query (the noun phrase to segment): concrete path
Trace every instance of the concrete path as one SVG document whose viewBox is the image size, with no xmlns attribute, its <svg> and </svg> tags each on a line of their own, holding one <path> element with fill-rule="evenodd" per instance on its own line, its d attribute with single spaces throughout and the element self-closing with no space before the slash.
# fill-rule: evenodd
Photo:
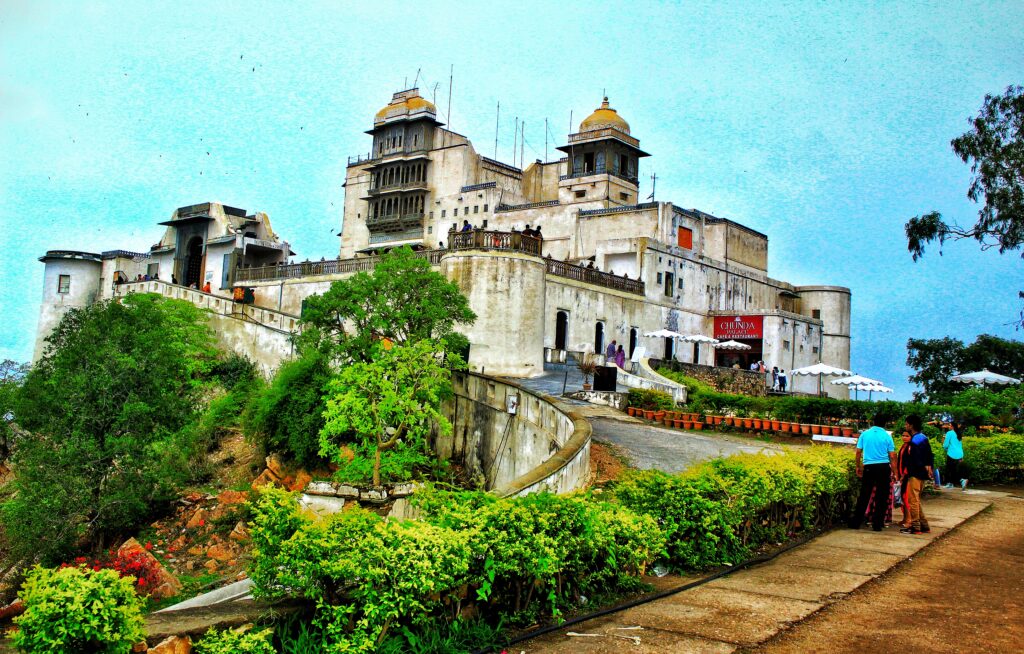
<svg viewBox="0 0 1024 654">
<path fill-rule="evenodd" d="M 567 365 L 544 363 L 544 375 L 531 378 L 516 378 L 512 381 L 532 391 L 558 397 L 562 401 L 571 404 L 586 404 L 585 402 L 562 397 L 563 387 L 566 393 L 573 393 L 583 389 L 583 377 L 574 363 L 570 361 Z M 622 392 L 628 391 L 627 387 L 617 383 L 617 391 Z"/>
<path fill-rule="evenodd" d="M 628 418 L 587 416 L 593 427 L 593 439 L 613 444 L 628 457 L 633 466 L 640 469 L 656 469 L 671 473 L 679 472 L 697 463 L 711 459 L 725 457 L 740 453 L 777 452 L 782 450 L 781 446 L 768 443 L 759 443 L 749 440 L 716 433 L 692 432 L 656 427 L 650 423 Z"/>
<path fill-rule="evenodd" d="M 987 508 L 1002 493 L 947 491 L 940 497 L 927 500 L 924 506 L 933 530 L 928 535 L 912 536 L 899 534 L 896 526 L 883 531 L 835 529 L 772 560 L 663 599 L 580 624 L 509 648 L 514 651 L 571 653 L 656 652 L 727 653 L 759 645 L 790 626 L 838 600 L 912 556 L 972 516 Z M 592 635 L 568 637 L 567 632 Z M 633 637 L 640 640 L 629 642 L 622 637 Z"/>
</svg>

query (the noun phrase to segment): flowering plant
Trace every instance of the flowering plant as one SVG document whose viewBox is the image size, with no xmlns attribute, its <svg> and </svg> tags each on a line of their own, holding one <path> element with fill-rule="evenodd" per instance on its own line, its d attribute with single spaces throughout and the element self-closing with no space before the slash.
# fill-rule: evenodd
<svg viewBox="0 0 1024 654">
<path fill-rule="evenodd" d="M 120 577 L 131 577 L 135 579 L 134 583 L 137 594 L 141 596 L 150 594 L 161 582 L 159 563 L 152 557 L 141 551 L 127 552 L 122 554 L 114 550 L 110 550 L 100 557 L 89 558 L 84 556 L 78 557 L 71 563 L 61 564 L 61 569 L 72 567 L 97 571 L 108 569 L 117 572 Z M 147 542 L 147 550 L 152 546 Z"/>
</svg>

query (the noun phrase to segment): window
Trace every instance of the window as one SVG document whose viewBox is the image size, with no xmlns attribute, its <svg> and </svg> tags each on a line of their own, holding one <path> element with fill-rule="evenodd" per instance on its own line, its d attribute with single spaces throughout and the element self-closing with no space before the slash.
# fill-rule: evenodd
<svg viewBox="0 0 1024 654">
<path fill-rule="evenodd" d="M 453 216 L 456 217 L 458 216 L 458 207 L 457 207 L 453 209 Z"/>
<path fill-rule="evenodd" d="M 432 226 L 428 226 L 428 234 L 432 234 Z"/>
<path fill-rule="evenodd" d="M 578 190 L 576 191 L 575 192 L 575 197 L 578 198 L 584 198 L 586 194 L 586 190 Z"/>
<path fill-rule="evenodd" d="M 672 296 L 674 293 L 674 274 L 666 271 L 665 275 L 665 279 L 664 294 L 667 296 Z"/>
<path fill-rule="evenodd" d="M 479 207 L 478 205 L 474 205 L 473 209 L 473 213 L 476 214 L 479 212 Z"/>
<path fill-rule="evenodd" d="M 630 193 L 620 192 L 620 199 L 624 201 L 629 201 L 630 199 Z"/>
<path fill-rule="evenodd" d="M 684 288 L 683 279 L 681 276 L 678 280 L 678 287 L 679 289 L 683 289 Z"/>
<path fill-rule="evenodd" d="M 663 273 L 659 272 L 657 274 L 657 283 L 660 284 L 662 283 L 662 274 Z"/>
<path fill-rule="evenodd" d="M 692 249 L 693 245 L 693 233 L 691 229 L 683 227 L 679 227 L 677 231 L 677 245 L 682 248 Z"/>
<path fill-rule="evenodd" d="M 813 309 L 812 312 L 812 318 L 819 319 L 821 319 L 821 310 L 819 309 Z"/>
<path fill-rule="evenodd" d="M 783 350 L 787 351 L 790 350 L 790 341 L 784 339 L 783 344 Z"/>
<path fill-rule="evenodd" d="M 484 204 L 483 207 L 483 211 L 486 212 L 488 211 L 488 204 Z"/>
<path fill-rule="evenodd" d="M 485 229 L 486 229 L 488 225 L 488 222 L 485 218 L 482 222 L 482 228 Z"/>
<path fill-rule="evenodd" d="M 818 354 L 819 350 L 820 349 L 816 346 L 812 348 L 812 353 L 817 354 Z"/>
<path fill-rule="evenodd" d="M 446 216 L 446 211 L 447 210 L 443 209 L 441 211 L 441 218 L 445 218 Z"/>
<path fill-rule="evenodd" d="M 60 294 L 68 294 L 70 291 L 70 275 L 59 275 L 57 292 Z"/>
</svg>

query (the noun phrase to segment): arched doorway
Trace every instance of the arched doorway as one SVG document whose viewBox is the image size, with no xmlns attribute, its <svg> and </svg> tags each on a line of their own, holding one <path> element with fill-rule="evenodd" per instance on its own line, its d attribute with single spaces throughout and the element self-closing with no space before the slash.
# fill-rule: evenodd
<svg viewBox="0 0 1024 654">
<path fill-rule="evenodd" d="M 595 326 L 595 339 L 594 341 L 595 353 L 600 354 L 604 354 L 604 326 L 603 322 L 598 321 Z"/>
<path fill-rule="evenodd" d="M 638 330 L 635 328 L 631 328 L 629 338 L 629 355 L 630 359 L 631 359 L 638 343 Z"/>
<path fill-rule="evenodd" d="M 201 237 L 195 236 L 189 242 L 186 251 L 186 256 L 183 268 L 183 285 L 188 286 L 195 285 L 196 289 L 201 286 L 201 279 L 203 259 L 202 248 L 202 241 Z"/>
<path fill-rule="evenodd" d="M 674 348 L 675 342 L 673 338 L 669 337 L 664 339 L 665 343 L 664 350 L 664 360 L 670 361 L 674 359 Z"/>
<path fill-rule="evenodd" d="M 568 314 L 564 311 L 558 311 L 556 315 L 555 346 L 555 350 L 567 350 L 568 319 Z"/>
</svg>

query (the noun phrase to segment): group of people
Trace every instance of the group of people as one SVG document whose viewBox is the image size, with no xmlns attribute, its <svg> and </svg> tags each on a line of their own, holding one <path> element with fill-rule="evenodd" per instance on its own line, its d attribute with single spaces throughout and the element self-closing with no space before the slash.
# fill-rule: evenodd
<svg viewBox="0 0 1024 654">
<path fill-rule="evenodd" d="M 521 233 L 522 235 L 529 236 L 534 238 L 543 239 L 542 230 L 539 224 L 535 229 L 528 223 L 521 232 L 515 225 L 510 229 L 511 233 Z M 460 232 L 470 232 L 477 229 L 474 225 L 470 224 L 468 220 L 464 220 Z M 444 249 L 443 243 L 439 243 L 440 249 Z"/>
<path fill-rule="evenodd" d="M 606 361 L 614 363 L 619 369 L 625 369 L 625 364 L 626 356 L 622 345 L 617 343 L 617 341 L 613 339 L 606 349 Z"/>
<path fill-rule="evenodd" d="M 901 505 L 903 513 L 900 523 L 900 533 L 915 535 L 930 532 L 930 527 L 921 502 L 921 495 L 926 483 L 933 480 L 938 486 L 942 476 L 936 472 L 931 442 L 924 433 L 921 418 L 915 414 L 906 418 L 901 436 L 903 443 L 897 452 L 890 432 L 884 429 L 885 419 L 879 415 L 872 420 L 873 426 L 859 435 L 856 447 L 856 473 L 862 482 L 856 505 L 848 523 L 849 528 L 858 529 L 868 519 L 874 531 L 881 531 L 886 523 L 891 522 L 894 503 Z M 943 443 L 946 459 L 947 489 L 952 487 L 955 479 L 965 490 L 969 480 L 959 477 L 959 466 L 963 457 L 960 425 L 949 422 Z"/>
</svg>

